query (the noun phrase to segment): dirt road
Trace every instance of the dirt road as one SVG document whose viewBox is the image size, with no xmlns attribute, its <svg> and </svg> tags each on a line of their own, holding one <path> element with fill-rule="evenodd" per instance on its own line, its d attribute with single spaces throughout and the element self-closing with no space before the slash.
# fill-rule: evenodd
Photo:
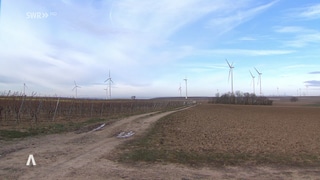
<svg viewBox="0 0 320 180">
<path fill-rule="evenodd" d="M 0 175 L 1 179 L 101 179 L 244 179 L 299 179 L 303 178 L 320 179 L 319 174 L 319 169 L 315 168 L 257 167 L 235 167 L 213 168 L 192 168 L 176 164 L 146 164 L 142 163 L 134 166 L 126 165 L 111 161 L 106 158 L 119 144 L 123 143 L 129 139 L 134 138 L 142 134 L 152 123 L 165 116 L 176 111 L 172 111 L 161 113 L 151 113 L 133 116 L 122 119 L 112 124 L 105 126 L 103 130 L 78 134 L 72 133 L 48 135 L 47 136 L 27 138 L 19 141 L 1 142 L 0 153 Z M 116 135 L 123 131 L 131 131 L 135 132 L 134 136 L 127 138 L 117 138 Z M 26 164 L 29 154 L 33 154 L 37 165 L 35 166 L 26 166 Z"/>
</svg>

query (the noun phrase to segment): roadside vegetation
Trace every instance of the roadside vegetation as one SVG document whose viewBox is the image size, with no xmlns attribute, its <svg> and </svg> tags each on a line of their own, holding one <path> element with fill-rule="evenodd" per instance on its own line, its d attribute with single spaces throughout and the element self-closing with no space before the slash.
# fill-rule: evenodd
<svg viewBox="0 0 320 180">
<path fill-rule="evenodd" d="M 217 96 L 210 101 L 210 103 L 221 104 L 229 104 L 248 105 L 272 105 L 273 101 L 268 99 L 267 97 L 261 96 L 256 96 L 255 94 L 251 93 L 243 93 L 239 91 L 237 91 L 233 94 L 234 93 L 227 93 L 220 96 L 217 93 Z"/>
<path fill-rule="evenodd" d="M 98 126 L 102 124 L 102 122 L 107 122 L 111 123 L 112 121 L 113 120 L 99 119 L 89 119 L 89 120 L 81 122 L 56 123 L 49 124 L 35 127 L 31 127 L 27 128 L 23 127 L 16 129 L 0 129 L 0 141 L 1 139 L 5 140 L 9 140 L 17 138 L 23 138 L 31 136 L 42 135 L 52 134 L 59 133 L 63 133 L 73 131 L 80 133 L 84 131 L 89 131 L 89 129 L 93 129 Z"/>
</svg>

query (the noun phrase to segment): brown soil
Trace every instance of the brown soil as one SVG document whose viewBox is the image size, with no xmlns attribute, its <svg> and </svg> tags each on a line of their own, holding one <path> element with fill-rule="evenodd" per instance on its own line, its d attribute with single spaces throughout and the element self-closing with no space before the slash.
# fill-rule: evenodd
<svg viewBox="0 0 320 180">
<path fill-rule="evenodd" d="M 179 164 L 157 163 L 153 164 L 145 163 L 138 163 L 134 165 L 124 164 L 108 160 L 106 157 L 119 145 L 128 141 L 128 140 L 140 137 L 151 124 L 172 112 L 167 112 L 163 113 L 152 113 L 134 116 L 122 119 L 105 127 L 100 131 L 90 131 L 79 134 L 73 133 L 57 134 L 38 137 L 26 138 L 22 140 L 10 141 L 1 141 L 0 152 L 0 175 L 1 179 L 302 179 L 317 179 L 320 175 L 320 170 L 316 167 L 299 167 L 259 166 L 229 166 L 218 168 L 212 167 L 194 168 Z M 318 134 L 312 130 L 319 128 L 319 124 L 309 125 L 309 118 L 313 123 L 318 115 L 317 110 L 296 110 L 279 110 L 278 113 L 293 113 L 301 116 L 302 112 L 307 115 L 302 119 L 296 119 L 291 123 L 300 125 L 291 131 L 303 132 L 311 140 L 301 144 L 295 144 L 299 142 L 299 135 L 295 135 L 298 141 L 290 137 L 290 130 L 286 130 L 287 124 L 283 124 L 282 130 L 289 133 L 286 137 L 280 135 L 281 128 L 277 130 L 275 135 L 269 134 L 263 130 L 261 134 L 268 144 L 267 138 L 277 139 L 286 138 L 290 140 L 286 143 L 293 148 L 298 148 L 298 150 L 285 149 L 291 153 L 297 153 L 301 150 L 308 152 L 319 152 L 319 148 L 318 144 L 312 144 L 317 140 Z M 237 135 L 231 133 L 234 131 L 239 133 L 236 126 L 242 123 L 234 125 L 233 131 L 229 131 L 223 127 L 231 123 L 226 119 L 232 119 L 230 114 L 226 114 L 221 111 L 216 117 L 225 117 L 226 122 L 215 123 L 208 125 L 202 125 L 203 130 L 196 126 L 200 124 L 194 124 L 194 130 L 188 129 L 188 133 L 194 133 L 198 130 L 205 132 L 210 132 L 209 126 L 213 127 L 216 125 L 221 128 L 218 133 L 229 132 L 230 137 L 225 140 L 231 142 L 236 142 Z M 255 128 L 271 127 L 276 128 L 269 120 L 274 119 L 273 122 L 281 121 L 276 114 L 264 121 L 260 120 L 263 124 L 258 127 L 253 125 L 240 136 L 242 140 L 250 141 L 250 136 Z M 190 114 L 184 118 L 197 122 L 199 117 L 191 112 L 202 110 L 195 107 L 180 112 Z M 237 147 L 241 150 L 260 152 L 265 145 L 263 142 L 257 141 L 262 146 L 257 151 L 252 148 L 246 148 L 239 144 L 226 148 L 234 151 L 233 147 Z M 238 115 L 239 119 L 243 119 L 252 117 L 245 111 L 239 111 L 235 105 L 229 108 Z M 115 137 L 115 135 L 122 131 L 132 131 L 136 133 L 133 137 L 121 139 Z M 29 154 L 33 154 L 37 165 L 35 166 L 26 166 L 26 162 Z M 267 111 L 256 112 L 250 111 L 254 116 L 256 120 L 263 118 L 267 115 Z M 210 149 L 215 147 L 220 151 L 225 151 L 225 148 L 218 148 L 224 144 L 217 145 L 211 144 Z M 315 146 L 310 151 L 306 146 L 310 143 Z M 276 151 L 280 148 L 274 147 L 267 151 L 271 152 Z M 208 119 L 213 118 L 205 114 L 200 118 Z M 180 128 L 179 132 L 184 133 L 184 128 Z M 187 142 L 181 138 L 178 142 Z M 313 132 L 307 134 L 306 129 Z M 188 146 L 191 151 L 193 146 Z M 207 148 L 205 145 L 200 148 Z M 256 138 L 251 138 L 254 142 Z M 192 139 L 191 143 L 195 143 Z"/>
<path fill-rule="evenodd" d="M 284 154 L 292 156 L 303 154 L 312 154 L 320 157 L 320 112 L 319 108 L 301 107 L 246 106 L 212 105 L 199 105 L 197 107 L 173 114 L 165 121 L 159 125 L 161 126 L 153 141 L 158 141 L 160 149 L 161 148 L 194 152 L 236 153 L 253 154 Z"/>
</svg>

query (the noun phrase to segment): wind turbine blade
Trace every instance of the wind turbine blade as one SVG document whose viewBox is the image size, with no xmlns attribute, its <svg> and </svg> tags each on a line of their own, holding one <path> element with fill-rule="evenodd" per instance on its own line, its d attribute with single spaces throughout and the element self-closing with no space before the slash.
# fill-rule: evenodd
<svg viewBox="0 0 320 180">
<path fill-rule="evenodd" d="M 250 73 L 252 78 L 255 78 L 250 70 L 249 71 Z"/>
<path fill-rule="evenodd" d="M 263 73 L 260 73 L 254 66 L 254 68 L 259 75 Z"/>
<path fill-rule="evenodd" d="M 228 63 L 229 68 L 233 68 L 232 67 L 226 58 L 227 65 Z"/>
<path fill-rule="evenodd" d="M 229 71 L 228 79 L 228 83 L 230 80 L 231 72 L 231 68 Z"/>
</svg>

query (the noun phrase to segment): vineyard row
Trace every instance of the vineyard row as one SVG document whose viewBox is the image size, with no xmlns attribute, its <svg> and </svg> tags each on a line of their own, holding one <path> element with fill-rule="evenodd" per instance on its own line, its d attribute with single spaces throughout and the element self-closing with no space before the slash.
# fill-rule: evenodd
<svg viewBox="0 0 320 180">
<path fill-rule="evenodd" d="M 186 103 L 182 101 L 176 101 L 144 100 L 101 100 L 79 99 L 45 98 L 36 98 L 21 96 L 16 96 L 12 97 L 2 97 L 0 100 L 0 125 L 5 126 L 16 125 L 22 123 L 27 123 L 54 122 L 60 120 L 68 121 L 69 120 L 74 120 L 78 118 L 105 118 L 117 115 L 128 115 L 168 109 L 179 107 Z"/>
</svg>

